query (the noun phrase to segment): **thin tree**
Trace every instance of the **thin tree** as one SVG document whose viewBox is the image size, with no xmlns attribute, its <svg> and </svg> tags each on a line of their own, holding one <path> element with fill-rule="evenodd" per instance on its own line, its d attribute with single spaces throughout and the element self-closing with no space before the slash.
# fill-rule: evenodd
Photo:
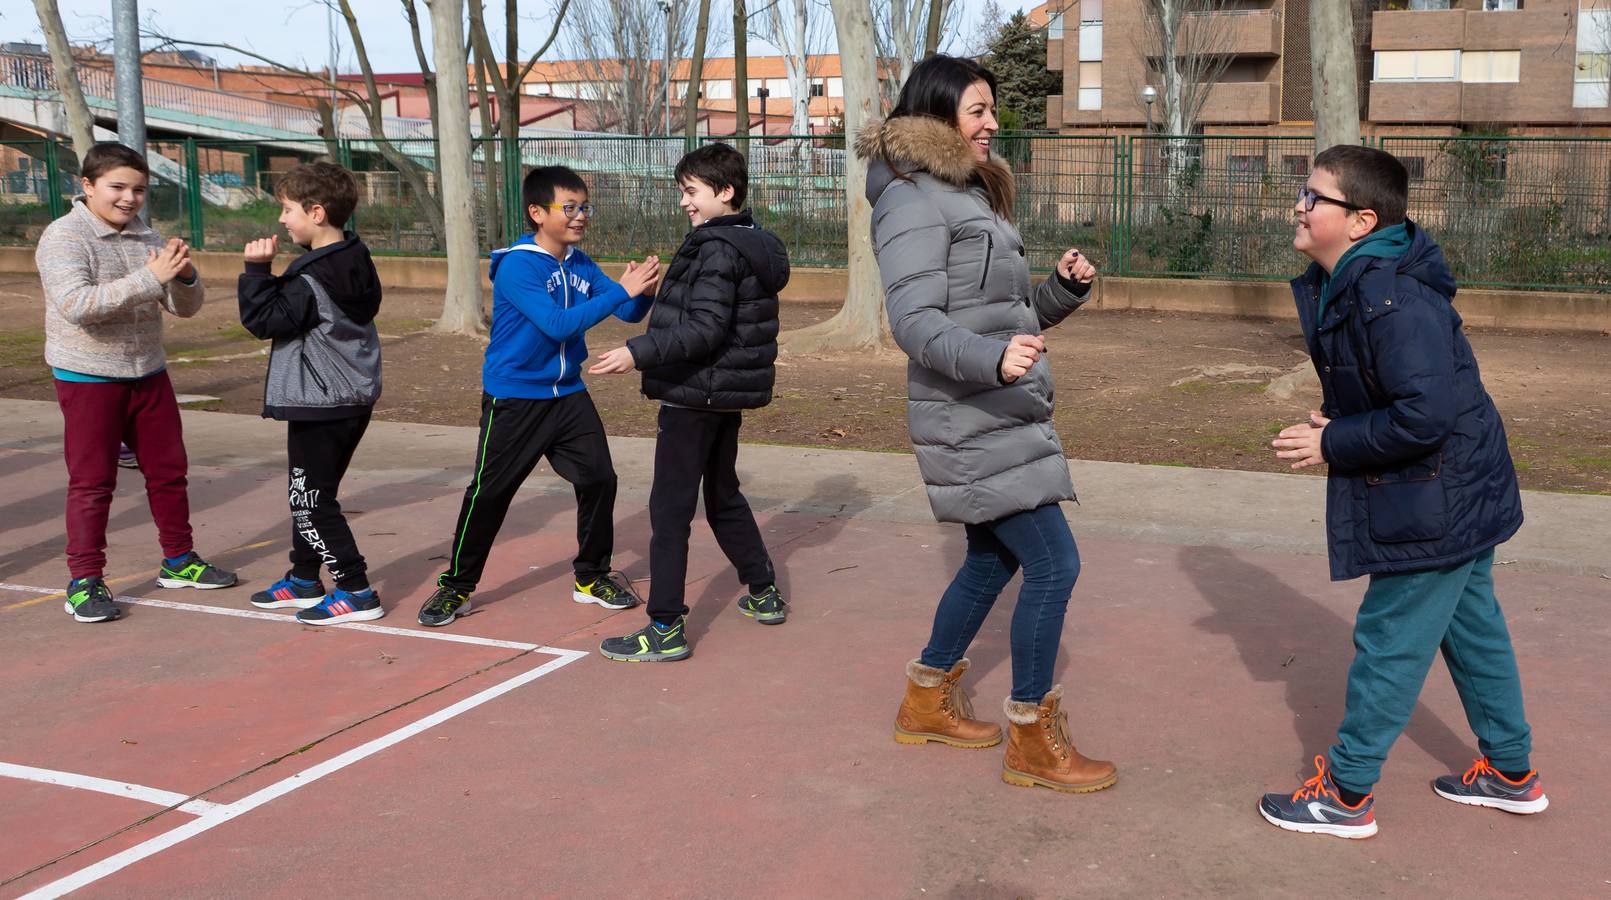
<svg viewBox="0 0 1611 900">
<path fill-rule="evenodd" d="M 768 3 L 757 15 L 756 34 L 780 49 L 784 61 L 791 103 L 791 134 L 809 134 L 811 130 L 809 112 L 811 81 L 822 61 L 830 33 L 826 7 L 822 6 L 819 0 L 777 0 Z"/>
<path fill-rule="evenodd" d="M 94 143 L 94 119 L 90 112 L 78 78 L 75 63 L 56 0 L 33 0 L 40 26 L 45 35 L 55 81 L 63 103 L 74 153 L 81 162 Z"/>
<path fill-rule="evenodd" d="M 1358 99 L 1358 75 L 1354 44 L 1352 15 L 1349 0 L 1309 0 L 1309 28 L 1311 47 L 1311 71 L 1316 153 L 1337 144 L 1357 144 L 1361 138 Z"/>
<path fill-rule="evenodd" d="M 747 158 L 749 151 L 749 99 L 747 55 L 747 17 L 745 0 L 733 0 L 735 135 L 739 136 L 738 148 Z"/>
<path fill-rule="evenodd" d="M 926 54 L 926 23 L 933 18 L 932 6 L 938 5 L 941 34 L 955 34 L 963 7 L 952 0 L 870 0 L 872 18 L 875 23 L 875 46 L 878 59 L 889 61 L 882 73 L 884 77 L 881 86 L 886 105 L 892 106 L 913 68 Z M 936 49 L 948 42 L 942 37 L 937 41 Z"/>
<path fill-rule="evenodd" d="M 692 147 L 697 138 L 699 108 L 703 87 L 703 68 L 709 25 L 711 0 L 699 0 L 698 15 L 694 35 L 694 46 L 690 60 L 689 75 L 683 97 L 685 137 L 688 146 Z"/>
<path fill-rule="evenodd" d="M 660 9 L 658 0 L 573 0 L 563 39 L 566 56 L 574 60 L 578 75 L 609 122 L 625 133 L 648 135 L 657 133 L 662 129 L 665 81 L 671 69 L 686 53 L 693 36 L 693 6 L 686 1 L 672 3 L 669 15 Z"/>
<path fill-rule="evenodd" d="M 808 353 L 826 350 L 873 350 L 888 344 L 889 331 L 877 267 L 870 236 L 871 206 L 865 195 L 867 164 L 850 149 L 855 134 L 878 118 L 881 109 L 876 37 L 871 13 L 865 0 L 831 0 L 841 60 L 845 99 L 844 118 L 847 147 L 844 152 L 845 194 L 847 216 L 848 286 L 844 304 L 833 317 L 815 326 L 788 332 L 780 337 L 791 353 Z"/>
<path fill-rule="evenodd" d="M 1230 0 L 1142 0 L 1146 28 L 1142 32 L 1143 57 L 1161 83 L 1158 100 L 1164 134 L 1174 136 L 1163 145 L 1171 196 L 1185 189 L 1184 181 L 1196 164 L 1193 140 L 1206 102 L 1232 59 L 1233 21 L 1225 13 Z"/>
<path fill-rule="evenodd" d="M 437 137 L 441 146 L 442 169 L 439 173 L 447 241 L 448 280 L 442 316 L 436 321 L 435 330 L 463 334 L 480 333 L 484 328 L 481 298 L 481 277 L 472 182 L 468 68 L 464 37 L 464 0 L 428 0 L 432 29 L 434 61 L 436 65 L 439 115 Z"/>
</svg>

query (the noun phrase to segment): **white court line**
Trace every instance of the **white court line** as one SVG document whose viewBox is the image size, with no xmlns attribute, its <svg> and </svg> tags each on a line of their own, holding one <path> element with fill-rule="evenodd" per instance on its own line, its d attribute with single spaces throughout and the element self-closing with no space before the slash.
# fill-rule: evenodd
<svg viewBox="0 0 1611 900">
<path fill-rule="evenodd" d="M 90 776 L 4 762 L 0 762 L 0 776 L 86 790 L 143 801 L 165 807 L 176 807 L 178 811 L 199 816 L 216 811 L 221 805 L 204 799 L 191 800 L 186 795 L 141 785 L 116 781 Z"/>
<path fill-rule="evenodd" d="M 428 716 L 272 784 L 233 803 L 222 805 L 184 824 L 24 895 L 22 900 L 51 900 L 91 884 L 126 867 L 187 840 L 390 747 L 588 655 L 582 651 L 540 647 L 539 652 L 554 654 L 559 657 L 527 672 L 495 685 Z"/>
<path fill-rule="evenodd" d="M 316 627 L 335 628 L 516 650 L 537 650 L 547 652 L 561 652 L 535 644 L 440 632 L 427 632 L 358 622 Z M 130 605 L 181 610 L 234 617 L 300 624 L 293 614 L 282 614 L 178 602 L 174 601 L 119 595 L 116 600 Z M 39 594 L 60 593 L 60 589 L 0 582 L 0 589 Z"/>
</svg>

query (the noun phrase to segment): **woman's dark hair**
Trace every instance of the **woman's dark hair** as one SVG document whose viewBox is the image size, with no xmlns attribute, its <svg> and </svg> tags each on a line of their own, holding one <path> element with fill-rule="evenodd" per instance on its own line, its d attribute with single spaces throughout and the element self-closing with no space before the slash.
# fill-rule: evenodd
<svg viewBox="0 0 1611 900">
<path fill-rule="evenodd" d="M 974 60 L 933 53 L 917 64 L 903 85 L 895 107 L 889 115 L 889 120 L 909 116 L 924 116 L 938 119 L 953 127 L 958 125 L 962 97 L 969 87 L 981 81 L 988 85 L 993 98 L 998 84 L 995 75 Z M 1010 170 L 994 162 L 975 163 L 975 173 L 985 189 L 992 210 L 1003 218 L 1010 218 L 1014 200 L 1015 188 Z"/>
<path fill-rule="evenodd" d="M 144 157 L 134 150 L 122 144 L 111 142 L 96 143 L 85 155 L 80 168 L 80 176 L 93 184 L 103 175 L 117 168 L 124 167 L 133 169 L 149 178 L 149 167 Z"/>
</svg>

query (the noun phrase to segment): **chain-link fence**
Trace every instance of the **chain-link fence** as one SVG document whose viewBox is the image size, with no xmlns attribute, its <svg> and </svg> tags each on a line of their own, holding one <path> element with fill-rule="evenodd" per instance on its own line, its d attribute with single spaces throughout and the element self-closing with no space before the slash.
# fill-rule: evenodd
<svg viewBox="0 0 1611 900">
<path fill-rule="evenodd" d="M 1111 275 L 1284 280 L 1304 265 L 1291 248 L 1293 199 L 1308 173 L 1312 141 L 1306 137 L 1009 135 L 997 137 L 996 149 L 1013 167 L 1019 189 L 1015 217 L 1034 267 L 1046 270 L 1066 247 L 1078 246 Z M 1611 291 L 1611 138 L 1391 137 L 1378 144 L 1404 161 L 1411 174 L 1410 214 L 1440 243 L 1463 284 L 1571 290 Z M 292 165 L 315 159 L 335 159 L 354 172 L 361 198 L 353 223 L 376 253 L 434 255 L 444 246 L 436 145 L 432 140 L 295 139 L 258 142 L 198 140 L 152 142 L 149 211 L 156 228 L 207 249 L 232 248 L 279 230 L 274 184 Z M 539 165 L 569 165 L 587 180 L 596 212 L 585 247 L 596 258 L 624 258 L 673 252 L 688 229 L 677 205 L 673 171 L 686 146 L 681 138 L 582 136 L 475 140 L 472 157 L 479 242 L 483 252 L 506 244 L 526 229 L 519 185 L 522 174 Z M 784 239 L 796 266 L 840 266 L 847 256 L 843 138 L 820 135 L 749 140 L 750 197 L 757 219 Z M 76 160 L 68 147 L 47 140 L 0 142 L 0 244 L 31 244 L 76 192 Z"/>
</svg>

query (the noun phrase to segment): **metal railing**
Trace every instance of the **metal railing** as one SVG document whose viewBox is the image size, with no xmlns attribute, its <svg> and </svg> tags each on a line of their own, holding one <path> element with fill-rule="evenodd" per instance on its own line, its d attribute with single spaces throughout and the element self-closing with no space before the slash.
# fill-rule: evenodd
<svg viewBox="0 0 1611 900">
<path fill-rule="evenodd" d="M 1307 176 L 1313 141 L 1304 137 L 999 135 L 996 148 L 1015 170 L 1018 192 L 1015 216 L 1032 266 L 1045 271 L 1066 247 L 1078 246 L 1111 275 L 1271 280 L 1291 278 L 1307 264 L 1292 248 L 1292 201 Z M 1479 137 L 1391 137 L 1378 142 L 1411 170 L 1410 215 L 1439 242 L 1462 285 L 1611 292 L 1611 139 Z M 672 173 L 685 148 L 683 139 L 547 134 L 543 136 L 475 141 L 473 162 L 482 250 L 503 245 L 525 229 L 519 193 L 520 176 L 532 166 L 559 164 L 573 167 L 587 180 L 597 213 L 585 246 L 597 258 L 622 258 L 675 251 L 688 226 L 676 203 Z M 150 207 L 157 228 L 206 248 L 233 248 L 278 229 L 273 184 L 292 163 L 323 157 L 330 148 L 323 140 L 257 141 L 155 141 Z M 842 266 L 846 252 L 843 138 L 817 135 L 749 140 L 749 207 L 786 243 L 796 266 Z M 441 246 L 433 141 L 399 141 L 400 158 L 366 139 L 337 141 L 338 160 L 353 171 L 362 190 L 354 224 L 378 253 L 440 254 Z M 0 243 L 29 244 L 75 193 L 71 150 L 46 140 L 0 143 Z"/>
</svg>

